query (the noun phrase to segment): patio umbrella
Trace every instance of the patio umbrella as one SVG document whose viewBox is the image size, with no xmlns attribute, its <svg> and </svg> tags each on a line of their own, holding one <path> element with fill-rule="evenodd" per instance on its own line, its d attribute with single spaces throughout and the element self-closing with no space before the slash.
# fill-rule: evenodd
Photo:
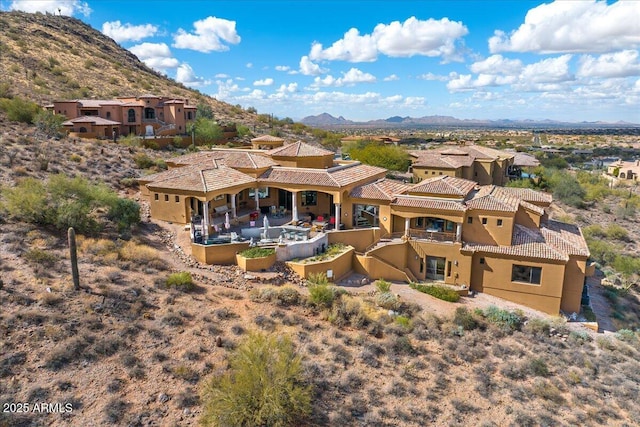
<svg viewBox="0 0 640 427">
<path fill-rule="evenodd" d="M 231 227 L 229 214 L 227 211 L 225 214 L 225 227 L 227 230 Z"/>
</svg>

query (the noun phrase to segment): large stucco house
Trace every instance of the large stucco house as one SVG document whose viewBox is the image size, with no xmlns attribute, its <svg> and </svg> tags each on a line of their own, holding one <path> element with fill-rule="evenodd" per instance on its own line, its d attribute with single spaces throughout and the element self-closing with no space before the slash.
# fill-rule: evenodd
<svg viewBox="0 0 640 427">
<path fill-rule="evenodd" d="M 624 161 L 618 158 L 618 160 L 608 165 L 607 169 L 607 173 L 618 178 L 622 180 L 635 181 L 640 180 L 640 160 L 630 161 Z"/>
<path fill-rule="evenodd" d="M 587 264 L 589 252 L 579 227 L 548 219 L 547 210 L 553 200 L 550 194 L 530 190 L 500 187 L 493 184 L 481 185 L 472 180 L 446 174 L 425 177 L 414 185 L 385 178 L 387 170 L 353 161 L 334 161 L 334 153 L 298 141 L 269 150 L 218 149 L 190 154 L 168 160 L 169 170 L 140 179 L 142 194 L 149 199 L 151 218 L 182 224 L 193 224 L 193 217 L 201 218 L 207 235 L 216 233 L 216 224 L 223 216 L 235 223 L 255 225 L 256 213 L 271 218 L 285 214 L 293 222 L 315 227 L 318 219 L 324 219 L 329 226 L 320 228 L 315 238 L 295 243 L 313 245 L 315 240 L 322 238 L 329 243 L 342 242 L 355 247 L 347 269 L 374 278 L 402 281 L 432 281 L 455 285 L 490 294 L 550 313 L 579 312 L 584 281 L 592 267 Z M 204 262 L 233 262 L 233 257 L 219 258 L 227 245 L 209 245 L 193 243 L 193 255 Z"/>
<path fill-rule="evenodd" d="M 120 97 L 110 100 L 81 99 L 56 101 L 46 107 L 55 114 L 64 115 L 67 119 L 63 124 L 65 131 L 84 137 L 112 138 L 131 134 L 140 136 L 173 135 L 186 133 L 188 123 L 195 120 L 197 107 L 189 104 L 189 100 L 185 99 L 157 96 L 149 94 L 136 97 Z"/>
</svg>

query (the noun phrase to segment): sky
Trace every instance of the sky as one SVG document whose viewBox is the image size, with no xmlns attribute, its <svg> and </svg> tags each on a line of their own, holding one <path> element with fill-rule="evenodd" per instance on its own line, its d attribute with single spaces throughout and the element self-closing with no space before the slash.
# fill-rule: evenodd
<svg viewBox="0 0 640 427">
<path fill-rule="evenodd" d="M 572 122 L 592 121 L 640 123 L 640 0 L 601 1 L 568 0 L 547 2 L 517 0 L 381 1 L 222 1 L 0 0 L 0 10 L 55 13 L 76 17 L 110 37 L 154 69 L 190 87 L 228 103 L 296 120 L 323 112 L 357 121 L 402 116 L 420 117 L 438 115 L 467 119 L 558 120 Z"/>
</svg>

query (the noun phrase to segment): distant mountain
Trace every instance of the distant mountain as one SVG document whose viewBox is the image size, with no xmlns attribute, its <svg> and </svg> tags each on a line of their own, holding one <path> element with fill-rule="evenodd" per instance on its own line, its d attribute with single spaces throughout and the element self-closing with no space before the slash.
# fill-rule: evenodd
<svg viewBox="0 0 640 427">
<path fill-rule="evenodd" d="M 420 118 L 393 116 L 385 119 L 379 119 L 359 122 L 346 119 L 341 116 L 337 118 L 327 113 L 303 118 L 301 122 L 306 125 L 324 128 L 386 128 L 399 127 L 403 128 L 420 127 L 480 127 L 503 128 L 603 128 L 630 127 L 639 127 L 640 125 L 621 121 L 615 123 L 599 122 L 565 122 L 547 119 L 543 120 L 533 120 L 527 119 L 515 120 L 507 119 L 495 120 L 461 119 L 450 116 L 442 116 L 438 115 L 419 117 Z"/>
<path fill-rule="evenodd" d="M 346 125 L 356 123 L 341 116 L 337 118 L 327 113 L 323 113 L 315 116 L 308 116 L 302 119 L 301 122 L 302 123 L 309 126 L 319 126 L 317 127 L 340 125 Z"/>
</svg>

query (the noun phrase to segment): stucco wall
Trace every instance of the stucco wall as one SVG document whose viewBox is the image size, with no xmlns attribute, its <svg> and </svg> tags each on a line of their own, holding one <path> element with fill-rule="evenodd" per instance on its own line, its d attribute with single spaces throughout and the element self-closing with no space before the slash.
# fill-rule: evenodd
<svg viewBox="0 0 640 427">
<path fill-rule="evenodd" d="M 581 306 L 581 300 L 584 283 L 586 268 L 586 259 L 583 257 L 570 257 L 565 269 L 564 282 L 561 307 L 562 311 L 566 313 L 580 312 Z"/>
<path fill-rule="evenodd" d="M 331 244 L 339 242 L 348 245 L 353 246 L 357 252 L 363 252 L 368 247 L 380 238 L 380 228 L 367 228 L 365 229 L 358 229 L 350 230 L 334 231 L 327 233 L 329 242 Z"/>
<path fill-rule="evenodd" d="M 152 218 L 179 224 L 187 224 L 190 220 L 190 216 L 188 216 L 188 207 L 186 201 L 186 196 L 155 192 L 150 192 L 148 197 L 150 201 L 150 210 Z M 176 197 L 178 197 L 178 201 L 176 203 Z M 156 201 L 156 193 L 158 197 Z"/>
<path fill-rule="evenodd" d="M 192 254 L 199 262 L 207 264 L 223 264 L 230 265 L 236 263 L 236 253 L 246 249 L 250 246 L 248 242 L 239 242 L 237 243 L 211 245 L 204 245 L 192 243 Z"/>
<path fill-rule="evenodd" d="M 462 237 L 464 241 L 485 244 L 506 246 L 511 244 L 514 219 L 514 215 L 507 213 L 497 213 L 479 210 L 469 210 L 463 224 Z M 497 220 L 502 218 L 502 226 L 497 226 Z M 487 224 L 482 224 L 482 218 L 487 218 Z M 473 222 L 469 225 L 468 221 L 469 217 L 473 218 Z"/>
<path fill-rule="evenodd" d="M 326 274 L 332 281 L 340 278 L 344 276 L 352 270 L 353 266 L 353 260 L 354 249 L 350 248 L 342 254 L 331 260 L 307 263 L 291 262 L 287 262 L 287 265 L 291 267 L 296 273 L 302 277 L 307 278 L 312 274 L 317 274 L 322 273 Z M 331 278 L 327 273 L 330 269 L 332 271 Z"/>
</svg>

